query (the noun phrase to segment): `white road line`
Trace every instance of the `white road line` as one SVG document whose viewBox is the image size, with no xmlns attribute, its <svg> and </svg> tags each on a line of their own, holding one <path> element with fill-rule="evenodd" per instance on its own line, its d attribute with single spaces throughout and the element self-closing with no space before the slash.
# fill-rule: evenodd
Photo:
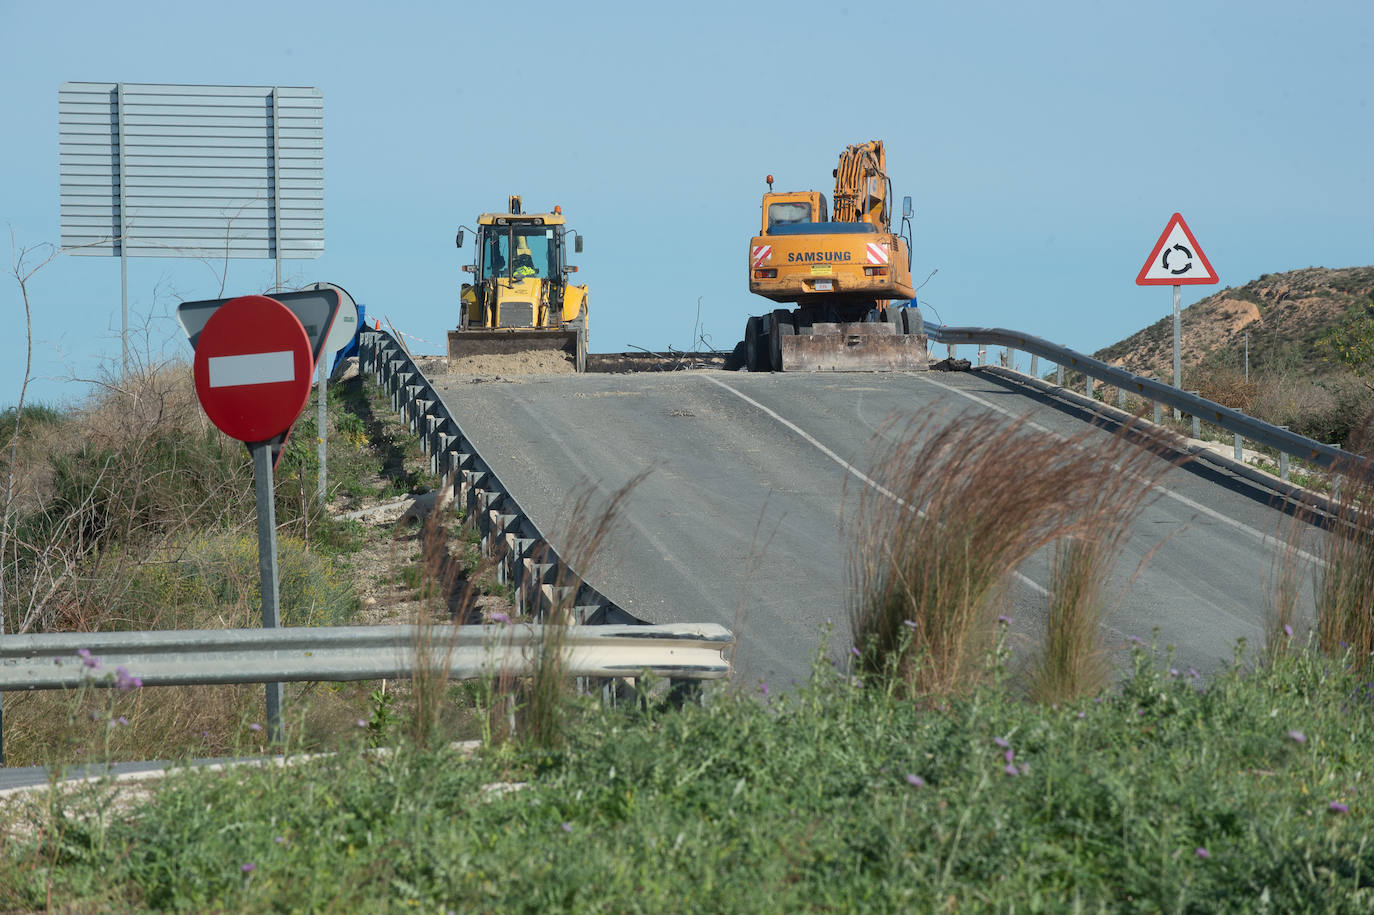
<svg viewBox="0 0 1374 915">
<path fill-rule="evenodd" d="M 903 506 L 909 505 L 906 501 L 856 468 L 803 429 L 754 399 L 709 374 L 701 376 L 730 392 L 772 418 L 793 432 L 855 477 L 881 494 Z M 1042 596 L 1048 596 L 1048 592 L 1045 588 L 1018 571 L 1014 576 Z M 925 515 L 918 508 L 918 514 Z"/>
</svg>

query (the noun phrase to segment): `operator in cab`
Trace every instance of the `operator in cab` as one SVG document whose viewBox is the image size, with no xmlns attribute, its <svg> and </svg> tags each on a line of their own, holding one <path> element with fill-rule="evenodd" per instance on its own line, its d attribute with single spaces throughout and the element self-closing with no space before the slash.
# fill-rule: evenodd
<svg viewBox="0 0 1374 915">
<path fill-rule="evenodd" d="M 531 255 L 527 253 L 521 253 L 516 255 L 512 276 L 516 278 L 524 278 L 538 275 L 535 269 Z"/>
</svg>

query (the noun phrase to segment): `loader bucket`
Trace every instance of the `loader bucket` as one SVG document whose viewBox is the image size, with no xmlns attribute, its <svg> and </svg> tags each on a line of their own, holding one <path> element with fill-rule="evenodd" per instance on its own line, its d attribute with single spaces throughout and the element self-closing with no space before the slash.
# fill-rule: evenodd
<svg viewBox="0 0 1374 915">
<path fill-rule="evenodd" d="M 928 369 L 927 338 L 924 334 L 902 334 L 898 325 L 887 323 L 819 323 L 811 326 L 810 333 L 783 336 L 780 341 L 783 372 L 825 371 L 924 371 Z"/>
<path fill-rule="evenodd" d="M 584 328 L 565 326 L 560 328 L 452 330 L 447 333 L 447 358 L 450 371 L 477 374 L 538 374 L 585 371 L 586 357 L 586 337 Z"/>
</svg>

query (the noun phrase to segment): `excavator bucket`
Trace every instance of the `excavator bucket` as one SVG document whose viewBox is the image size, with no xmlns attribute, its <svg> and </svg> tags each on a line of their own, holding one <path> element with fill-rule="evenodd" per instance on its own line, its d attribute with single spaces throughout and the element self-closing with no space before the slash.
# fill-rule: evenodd
<svg viewBox="0 0 1374 915">
<path fill-rule="evenodd" d="M 543 374 L 568 371 L 585 372 L 587 341 L 585 328 L 566 325 L 559 328 L 537 329 L 480 329 L 449 331 L 447 337 L 447 357 L 450 371 L 478 374 Z"/>
<path fill-rule="evenodd" d="M 888 323 L 819 323 L 811 326 L 810 333 L 783 335 L 780 340 L 782 371 L 787 372 L 824 371 L 846 372 L 855 371 L 925 371 L 929 366 L 926 335 L 902 333 L 898 324 Z"/>
</svg>

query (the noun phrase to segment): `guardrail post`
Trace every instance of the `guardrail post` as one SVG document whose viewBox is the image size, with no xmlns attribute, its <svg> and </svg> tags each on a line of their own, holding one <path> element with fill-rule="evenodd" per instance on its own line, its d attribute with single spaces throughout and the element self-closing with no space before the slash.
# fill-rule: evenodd
<svg viewBox="0 0 1374 915">
<path fill-rule="evenodd" d="M 1033 377 L 1038 377 L 1038 355 L 1032 353 L 1031 357 L 1030 374 Z"/>
<path fill-rule="evenodd" d="M 1064 368 L 1062 364 L 1058 364 L 1056 376 L 1058 386 L 1063 387 L 1064 385 Z"/>
<path fill-rule="evenodd" d="M 1089 399 L 1093 399 L 1094 395 L 1094 383 L 1095 381 L 1093 377 L 1089 375 L 1085 375 L 1086 382 L 1085 387 L 1086 395 Z"/>
<path fill-rule="evenodd" d="M 1288 452 L 1280 451 L 1280 477 L 1284 482 L 1288 481 L 1289 475 L 1289 457 Z"/>
<path fill-rule="evenodd" d="M 1123 387 L 1117 386 L 1117 406 L 1124 409 L 1126 406 L 1126 393 Z"/>
<path fill-rule="evenodd" d="M 1238 433 L 1234 433 L 1234 459 L 1238 462 L 1243 462 L 1243 455 L 1242 436 Z"/>
<path fill-rule="evenodd" d="M 1162 411 L 1161 404 L 1157 401 L 1153 403 L 1153 422 L 1157 425 L 1162 424 Z"/>
<path fill-rule="evenodd" d="M 984 366 L 987 364 L 987 351 L 985 345 L 980 344 L 977 351 L 978 357 L 978 366 Z"/>
</svg>

